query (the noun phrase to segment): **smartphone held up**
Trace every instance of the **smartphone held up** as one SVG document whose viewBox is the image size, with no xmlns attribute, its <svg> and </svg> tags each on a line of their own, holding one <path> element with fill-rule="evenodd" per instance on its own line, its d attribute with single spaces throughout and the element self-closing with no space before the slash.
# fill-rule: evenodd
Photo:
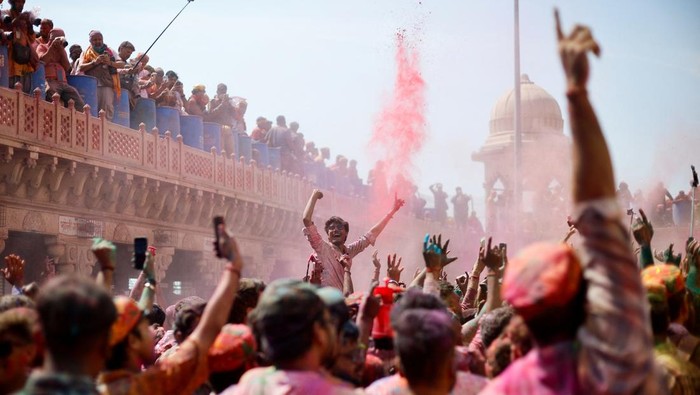
<svg viewBox="0 0 700 395">
<path fill-rule="evenodd" d="M 146 259 L 146 254 L 148 250 L 148 241 L 146 237 L 134 238 L 134 254 L 133 263 L 134 269 L 139 270 L 143 270 Z"/>
</svg>

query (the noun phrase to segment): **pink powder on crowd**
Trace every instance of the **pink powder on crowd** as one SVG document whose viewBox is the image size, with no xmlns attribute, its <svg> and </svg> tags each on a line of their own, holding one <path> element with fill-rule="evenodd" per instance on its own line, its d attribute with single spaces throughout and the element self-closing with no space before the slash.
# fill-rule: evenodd
<svg viewBox="0 0 700 395">
<path fill-rule="evenodd" d="M 418 49 L 408 41 L 404 31 L 399 31 L 396 36 L 396 77 L 393 91 L 377 118 L 369 145 L 371 152 L 381 158 L 383 164 L 377 164 L 373 170 L 379 179 L 372 189 L 374 200 L 377 204 L 372 204 L 379 212 L 383 212 L 392 204 L 395 192 L 400 198 L 408 198 L 411 193 L 413 161 L 421 149 L 426 138 L 425 115 L 425 85 L 420 68 L 420 55 Z"/>
</svg>

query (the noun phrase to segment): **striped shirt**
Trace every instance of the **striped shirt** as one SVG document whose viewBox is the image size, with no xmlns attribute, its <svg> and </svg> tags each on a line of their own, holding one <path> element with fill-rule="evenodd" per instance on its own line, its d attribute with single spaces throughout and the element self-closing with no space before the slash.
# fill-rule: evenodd
<svg viewBox="0 0 700 395">
<path fill-rule="evenodd" d="M 322 266 L 321 281 L 321 286 L 330 286 L 343 290 L 343 278 L 344 270 L 339 260 L 343 254 L 347 254 L 351 263 L 353 258 L 364 250 L 369 246 L 375 243 L 377 235 L 370 232 L 366 233 L 357 240 L 349 245 L 339 248 L 321 237 L 314 223 L 302 230 L 304 234 Z"/>
</svg>

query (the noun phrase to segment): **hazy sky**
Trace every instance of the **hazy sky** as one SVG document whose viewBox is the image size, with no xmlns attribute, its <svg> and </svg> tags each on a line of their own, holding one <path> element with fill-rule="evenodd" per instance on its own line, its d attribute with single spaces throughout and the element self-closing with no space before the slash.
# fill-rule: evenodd
<svg viewBox="0 0 700 395">
<path fill-rule="evenodd" d="M 360 175 L 364 179 L 374 159 L 366 152 L 373 124 L 394 83 L 394 39 L 397 29 L 410 29 L 422 55 L 422 67 L 427 86 L 428 139 L 416 162 L 415 179 L 426 193 L 428 185 L 440 180 L 451 194 L 455 186 L 482 197 L 483 167 L 470 159 L 486 139 L 491 108 L 499 97 L 513 86 L 513 2 L 508 0 L 323 0 L 197 0 L 192 2 L 151 51 L 151 64 L 178 72 L 186 87 L 203 82 L 212 94 L 218 81 L 228 83 L 229 93 L 249 99 L 247 122 L 250 131 L 258 114 L 273 119 L 279 113 L 299 122 L 306 139 L 331 148 L 332 157 L 339 153 L 359 161 Z M 521 2 L 521 70 L 558 100 L 565 115 L 564 79 L 556 52 L 552 9 L 558 5 L 566 30 L 576 22 L 589 24 L 602 47 L 602 59 L 592 61 L 591 96 L 609 141 L 618 177 L 628 180 L 634 190 L 655 177 L 665 176 L 673 193 L 687 186 L 692 151 L 697 166 L 700 160 L 700 0 L 653 1 L 649 0 L 533 0 Z M 139 51 L 145 50 L 186 1 L 172 0 L 45 0 L 28 2 L 26 8 L 41 6 L 41 16 L 50 18 L 66 32 L 68 41 L 86 46 L 90 29 L 101 29 L 106 43 L 116 49 L 121 41 L 130 40 Z"/>
</svg>

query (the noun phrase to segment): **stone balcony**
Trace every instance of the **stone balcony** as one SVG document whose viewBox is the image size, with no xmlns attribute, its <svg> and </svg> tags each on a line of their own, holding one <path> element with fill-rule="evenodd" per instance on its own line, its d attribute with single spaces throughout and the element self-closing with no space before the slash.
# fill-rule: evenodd
<svg viewBox="0 0 700 395">
<path fill-rule="evenodd" d="M 176 274 L 180 280 L 194 282 L 200 288 L 215 284 L 223 264 L 211 254 L 212 216 L 222 215 L 236 236 L 240 247 L 247 260 L 245 275 L 268 279 L 285 276 L 303 277 L 305 269 L 304 264 L 311 250 L 301 235 L 301 213 L 313 187 L 306 179 L 268 168 L 262 168 L 246 158 L 235 159 L 225 153 L 207 152 L 184 145 L 181 136 L 160 135 L 158 130 L 134 130 L 107 121 L 102 113 L 97 118 L 71 108 L 64 108 L 56 96 L 53 102 L 44 101 L 39 93 L 29 97 L 17 90 L 0 88 L 0 252 L 22 254 L 30 261 L 42 261 L 47 254 L 57 259 L 56 272 L 94 272 L 94 259 L 90 253 L 91 237 L 99 236 L 116 242 L 127 250 L 135 237 L 146 236 L 158 249 L 158 270 L 160 279 L 173 280 L 167 273 L 172 263 L 184 260 Z M 357 236 L 378 219 L 365 216 L 367 202 L 324 190 L 326 196 L 318 206 L 317 219 L 335 214 L 343 216 L 353 224 L 350 237 Z M 386 231 L 394 238 L 409 240 L 406 227 L 427 229 L 423 222 L 401 214 Z M 131 272 L 116 277 L 115 284 L 119 292 L 135 274 Z M 28 281 L 38 276 L 41 268 L 28 268 Z"/>
</svg>

